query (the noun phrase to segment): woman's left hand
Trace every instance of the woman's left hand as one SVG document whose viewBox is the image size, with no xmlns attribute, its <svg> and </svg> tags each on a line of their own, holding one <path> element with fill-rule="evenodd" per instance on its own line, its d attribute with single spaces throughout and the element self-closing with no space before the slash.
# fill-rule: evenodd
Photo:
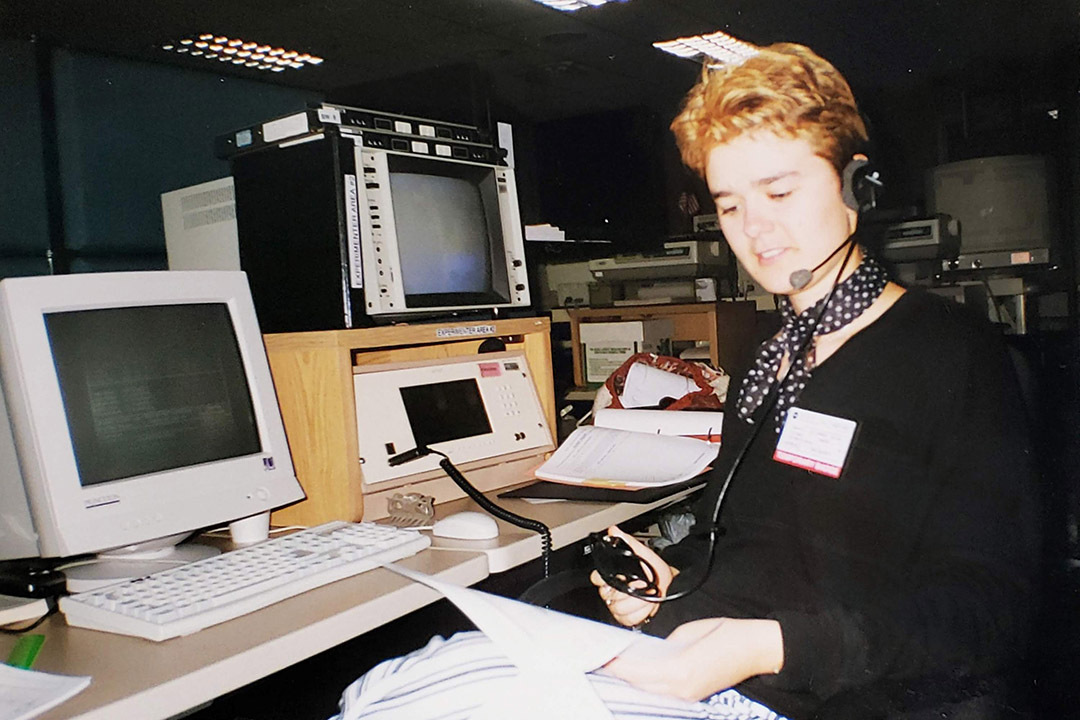
<svg viewBox="0 0 1080 720">
<path fill-rule="evenodd" d="M 783 662 L 783 641 L 779 624 L 776 620 L 757 619 L 708 618 L 686 623 L 676 628 L 667 638 L 667 642 L 675 645 L 673 653 L 659 662 L 632 661 L 617 656 L 604 667 L 607 672 L 647 691 L 693 700 L 701 700 L 756 675 L 779 672 Z"/>
</svg>

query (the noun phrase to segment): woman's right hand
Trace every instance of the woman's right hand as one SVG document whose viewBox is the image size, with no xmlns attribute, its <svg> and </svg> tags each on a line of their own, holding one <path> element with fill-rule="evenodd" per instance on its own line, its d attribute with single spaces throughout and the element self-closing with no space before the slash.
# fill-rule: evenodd
<svg viewBox="0 0 1080 720">
<path fill-rule="evenodd" d="M 590 576 L 590 581 L 598 588 L 599 594 L 614 619 L 623 626 L 634 627 L 643 624 L 657 612 L 659 604 L 638 598 L 619 591 L 607 584 L 595 569 Z M 623 532 L 617 526 L 612 526 L 607 531 L 609 535 L 623 539 L 638 557 L 650 564 L 656 573 L 656 581 L 660 596 L 664 596 L 673 578 L 679 572 L 670 566 L 651 549 L 635 538 Z"/>
</svg>

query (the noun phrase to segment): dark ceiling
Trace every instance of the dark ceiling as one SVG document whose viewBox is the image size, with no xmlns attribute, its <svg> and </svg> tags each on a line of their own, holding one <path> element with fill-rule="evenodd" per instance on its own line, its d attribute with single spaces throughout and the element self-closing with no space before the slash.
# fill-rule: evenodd
<svg viewBox="0 0 1080 720">
<path fill-rule="evenodd" d="M 324 64 L 275 74 L 217 64 L 212 70 L 325 92 L 333 99 L 336 90 L 463 65 L 488 85 L 484 91 L 529 119 L 540 121 L 638 105 L 670 105 L 695 78 L 694 64 L 663 54 L 651 42 L 721 29 L 754 43 L 790 40 L 805 43 L 833 61 L 858 88 L 897 88 L 930 82 L 990 82 L 997 73 L 1031 74 L 1033 85 L 1045 85 L 1048 79 L 1076 80 L 1078 8 L 1074 0 L 964 2 L 960 0 L 904 0 L 900 1 L 806 0 L 629 0 L 566 14 L 525 0 L 220 0 L 214 3 L 203 0 L 0 0 L 0 34 L 24 38 L 33 36 L 47 45 L 209 70 L 210 62 L 161 51 L 161 42 L 200 32 L 211 32 L 294 48 L 324 57 Z"/>
</svg>

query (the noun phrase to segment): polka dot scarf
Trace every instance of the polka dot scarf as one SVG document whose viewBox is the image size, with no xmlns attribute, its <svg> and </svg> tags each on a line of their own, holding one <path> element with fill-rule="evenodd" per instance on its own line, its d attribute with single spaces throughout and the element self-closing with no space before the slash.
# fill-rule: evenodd
<svg viewBox="0 0 1080 720">
<path fill-rule="evenodd" d="M 783 358 L 794 354 L 811 335 L 815 337 L 837 331 L 855 319 L 880 296 L 888 281 L 887 272 L 875 261 L 867 256 L 854 273 L 836 287 L 826 309 L 819 322 L 815 324 L 827 298 L 823 298 L 801 314 L 796 314 L 787 297 L 781 296 L 777 305 L 781 314 L 782 326 L 778 334 L 760 347 L 754 366 L 747 374 L 741 386 L 737 402 L 737 415 L 750 423 L 756 422 L 752 415 L 762 404 L 776 382 Z M 786 412 L 795 402 L 809 380 L 815 364 L 814 346 L 812 341 L 806 352 L 797 357 L 784 379 L 776 405 L 776 433 L 780 432 Z"/>
</svg>

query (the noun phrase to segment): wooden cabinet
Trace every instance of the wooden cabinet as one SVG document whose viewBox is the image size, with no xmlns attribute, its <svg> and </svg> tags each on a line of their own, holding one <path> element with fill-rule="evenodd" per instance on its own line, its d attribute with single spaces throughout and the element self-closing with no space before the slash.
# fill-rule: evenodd
<svg viewBox="0 0 1080 720">
<path fill-rule="evenodd" d="M 492 338 L 502 339 L 508 350 L 524 353 L 550 427 L 555 428 L 555 407 L 551 366 L 550 321 L 544 317 L 487 321 L 468 321 L 264 335 L 264 340 L 296 472 L 308 499 L 272 514 L 275 525 L 301 524 L 310 525 L 336 519 L 358 521 L 364 516 L 364 498 L 361 486 L 362 472 L 358 457 L 357 425 L 353 387 L 353 366 L 436 359 L 477 353 L 482 342 Z"/>
<path fill-rule="evenodd" d="M 590 322 L 616 322 L 633 320 L 670 319 L 674 325 L 672 341 L 709 341 L 711 363 L 731 374 L 742 373 L 751 364 L 756 343 L 755 319 L 756 311 L 754 302 L 736 302 L 719 301 L 715 302 L 662 305 L 641 305 L 606 308 L 580 308 L 567 310 L 571 323 L 571 337 L 575 386 L 582 387 L 586 384 L 583 360 L 584 351 L 580 336 L 580 324 Z"/>
</svg>

